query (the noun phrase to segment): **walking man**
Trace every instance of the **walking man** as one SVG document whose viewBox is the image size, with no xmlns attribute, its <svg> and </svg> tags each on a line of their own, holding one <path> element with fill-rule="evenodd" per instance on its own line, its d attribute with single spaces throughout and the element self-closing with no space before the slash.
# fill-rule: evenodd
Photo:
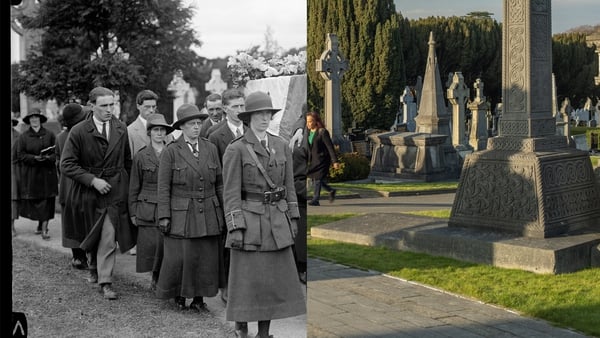
<svg viewBox="0 0 600 338">
<path fill-rule="evenodd" d="M 66 193 L 65 213 L 78 214 L 82 217 L 78 234 L 81 243 L 80 247 L 85 250 L 88 256 L 90 274 L 88 279 L 89 283 L 99 283 L 105 299 L 117 299 L 117 294 L 112 287 L 113 272 L 116 260 L 117 241 L 123 254 L 133 247 L 136 242 L 137 230 L 130 222 L 127 207 L 127 197 L 130 171 L 132 162 L 126 125 L 113 115 L 115 103 L 115 94 L 108 88 L 96 87 L 89 93 L 89 100 L 93 113 L 83 121 L 72 128 L 61 157 L 61 173 L 74 181 Z"/>
</svg>

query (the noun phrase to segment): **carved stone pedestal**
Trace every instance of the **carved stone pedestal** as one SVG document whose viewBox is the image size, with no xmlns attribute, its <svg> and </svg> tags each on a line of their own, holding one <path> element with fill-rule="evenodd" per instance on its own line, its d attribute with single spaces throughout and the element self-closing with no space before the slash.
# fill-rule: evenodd
<svg viewBox="0 0 600 338">
<path fill-rule="evenodd" d="M 491 149 L 468 155 L 465 161 L 448 226 L 453 227 L 475 228 L 505 232 L 528 237 L 545 238 L 591 230 L 596 232 L 600 231 L 600 187 L 596 181 L 589 157 L 586 152 L 567 147 L 552 148 L 552 144 L 565 144 L 565 138 L 559 136 L 539 139 L 521 139 L 497 137 L 490 140 L 488 145 Z"/>
</svg>

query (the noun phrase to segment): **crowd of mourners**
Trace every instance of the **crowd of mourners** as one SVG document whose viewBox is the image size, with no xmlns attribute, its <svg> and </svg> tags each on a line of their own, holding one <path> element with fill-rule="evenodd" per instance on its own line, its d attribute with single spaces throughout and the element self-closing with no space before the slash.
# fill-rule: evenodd
<svg viewBox="0 0 600 338">
<path fill-rule="evenodd" d="M 195 104 L 184 104 L 177 109 L 175 123 L 169 124 L 157 110 L 158 95 L 149 90 L 142 90 L 135 99 L 139 116 L 128 126 L 114 115 L 116 94 L 108 88 L 97 87 L 90 91 L 87 104 L 69 103 L 62 109 L 63 130 L 57 135 L 43 127 L 48 118 L 38 109 L 31 109 L 22 121 L 26 126 L 21 134 L 14 128 L 18 120 L 13 118 L 12 139 L 12 229 L 15 237 L 14 220 L 21 216 L 38 222 L 36 233 L 49 240 L 48 222 L 54 218 L 56 197 L 61 207 L 61 233 L 63 246 L 72 250 L 71 266 L 88 271 L 87 282 L 97 285 L 105 299 L 119 299 L 112 282 L 117 252 L 136 250 L 136 272 L 150 274 L 150 286 L 156 297 L 170 301 L 179 310 L 208 311 L 204 298 L 219 296 L 226 304 L 226 319 L 235 322 L 236 336 L 248 336 L 248 322 L 258 322 L 258 337 L 268 337 L 271 320 L 306 314 L 306 240 L 307 176 L 313 180 L 317 193 L 322 187 L 330 191 L 330 200 L 335 199 L 335 190 L 327 186 L 327 170 L 332 162 L 338 166 L 329 135 L 317 113 L 306 113 L 306 104 L 289 142 L 267 131 L 274 114 L 282 109 L 273 107 L 269 94 L 259 91 L 245 95 L 241 89 L 227 89 L 221 94 L 209 94 L 201 110 Z M 309 204 L 318 205 L 319 192 Z"/>
</svg>

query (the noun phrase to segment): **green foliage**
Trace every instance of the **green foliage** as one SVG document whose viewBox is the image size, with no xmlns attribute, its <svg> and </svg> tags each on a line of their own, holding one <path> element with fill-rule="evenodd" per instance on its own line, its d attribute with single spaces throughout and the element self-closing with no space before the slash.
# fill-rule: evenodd
<svg viewBox="0 0 600 338">
<path fill-rule="evenodd" d="M 558 102 L 562 102 L 565 97 L 569 99 L 574 108 L 583 107 L 587 98 L 600 97 L 600 86 L 596 86 L 594 82 L 594 76 L 597 75 L 598 65 L 598 58 L 594 47 L 591 47 L 586 44 L 586 36 L 582 33 L 565 33 L 553 35 L 552 46 L 553 71 L 556 81 Z"/>
<path fill-rule="evenodd" d="M 20 18 L 26 29 L 39 29 L 42 33 L 40 42 L 20 65 L 20 71 L 13 84 L 16 88 L 39 100 L 54 98 L 61 104 L 76 96 L 86 103 L 88 93 L 94 86 L 101 85 L 119 91 L 122 101 L 122 111 L 136 110 L 133 100 L 140 89 L 151 89 L 159 95 L 159 109 L 170 106 L 167 88 L 176 70 L 182 69 L 185 80 L 198 88 L 203 88 L 202 84 L 209 79 L 211 69 L 203 64 L 204 60 L 190 48 L 201 44 L 191 27 L 192 9 L 183 5 L 181 0 L 171 1 L 136 1 L 118 0 L 90 2 L 83 0 L 47 0 L 40 3 L 38 15 L 30 19 Z"/>
<path fill-rule="evenodd" d="M 341 54 L 349 61 L 349 68 L 342 78 L 342 114 L 343 130 L 348 129 L 354 121 L 359 126 L 388 128 L 393 121 L 399 102 L 399 96 L 405 83 L 400 20 L 392 0 L 367 0 L 363 1 L 339 0 L 328 1 L 308 0 L 308 30 L 307 65 L 314 65 L 326 48 L 326 37 L 329 32 L 337 35 Z M 308 67 L 308 110 L 323 111 L 324 84 L 321 75 L 317 73 L 314 67 Z"/>
<path fill-rule="evenodd" d="M 356 152 L 348 153 L 338 154 L 338 161 L 340 164 L 339 169 L 330 168 L 329 175 L 331 182 L 338 182 L 350 180 L 357 180 L 367 178 L 370 171 L 370 164 L 368 159 L 364 156 Z"/>
</svg>

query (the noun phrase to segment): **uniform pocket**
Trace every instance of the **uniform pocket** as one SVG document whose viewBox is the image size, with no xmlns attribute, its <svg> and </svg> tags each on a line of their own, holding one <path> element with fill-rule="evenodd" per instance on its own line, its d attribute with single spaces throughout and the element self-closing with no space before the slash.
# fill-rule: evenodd
<svg viewBox="0 0 600 338">
<path fill-rule="evenodd" d="M 156 209 L 157 203 L 146 199 L 138 199 L 136 206 L 136 218 L 146 222 L 155 222 L 156 218 Z"/>
<path fill-rule="evenodd" d="M 209 182 L 213 184 L 216 182 L 216 178 L 218 166 L 217 164 L 208 162 L 209 178 Z"/>
<path fill-rule="evenodd" d="M 142 168 L 142 177 L 144 182 L 151 183 L 156 183 L 157 181 L 157 167 L 155 166 L 147 166 Z"/>
<path fill-rule="evenodd" d="M 252 161 L 252 162 L 248 161 L 244 161 L 243 164 L 243 179 L 247 182 L 255 182 L 256 178 L 257 178 L 258 170 L 256 163 Z"/>
<path fill-rule="evenodd" d="M 175 184 L 186 184 L 186 176 L 187 166 L 185 165 L 173 164 L 171 168 L 172 170 L 172 183 Z"/>
<path fill-rule="evenodd" d="M 178 198 L 176 197 L 171 199 L 171 233 L 178 235 L 184 235 L 184 231 L 186 224 L 187 216 L 190 200 L 191 199 L 185 198 Z"/>
<path fill-rule="evenodd" d="M 244 201 L 242 204 L 242 209 L 246 225 L 246 229 L 244 235 L 244 244 L 257 245 L 262 245 L 261 230 L 261 220 L 262 216 L 265 212 L 265 205 L 259 202 L 253 201 Z"/>
</svg>

